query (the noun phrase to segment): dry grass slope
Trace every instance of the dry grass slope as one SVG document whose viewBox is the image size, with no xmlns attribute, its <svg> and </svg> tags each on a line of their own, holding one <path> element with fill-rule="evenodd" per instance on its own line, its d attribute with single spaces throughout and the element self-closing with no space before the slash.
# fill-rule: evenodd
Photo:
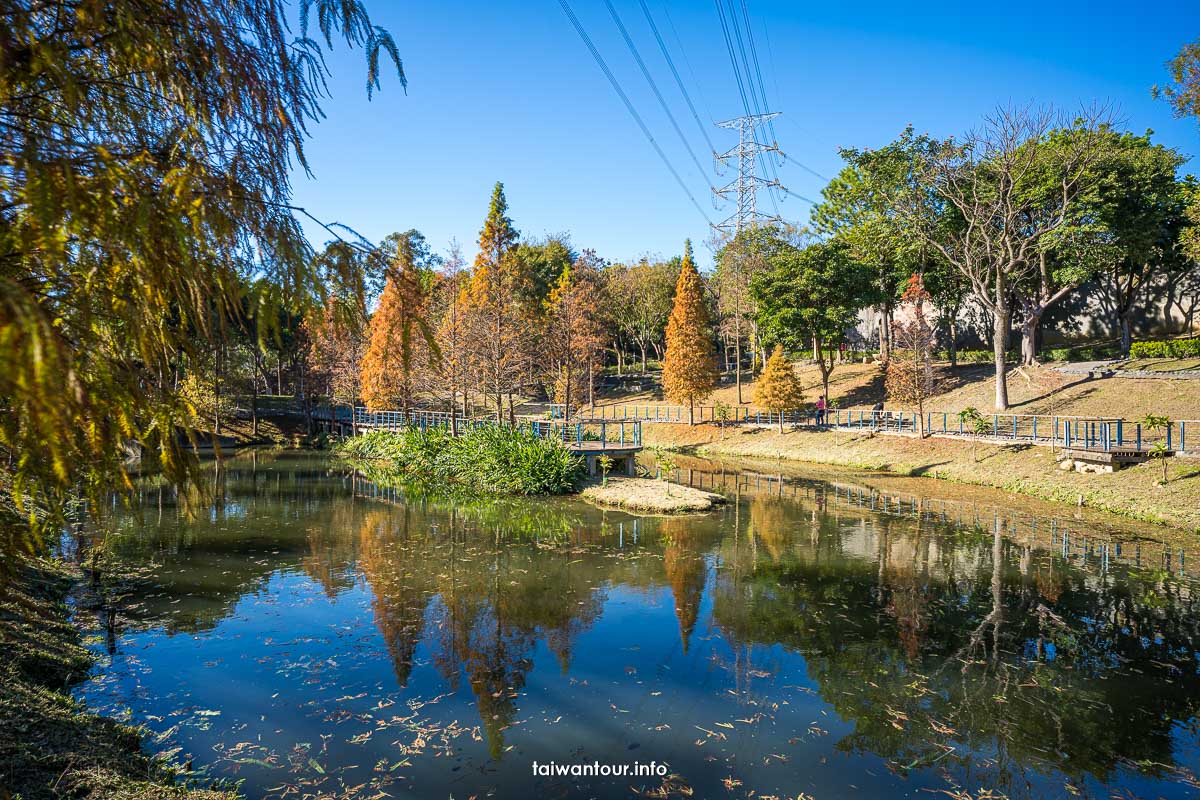
<svg viewBox="0 0 1200 800">
<path fill-rule="evenodd" d="M 1011 413 L 1119 417 L 1136 420 L 1151 412 L 1164 414 L 1174 419 L 1200 419 L 1200 379 L 1110 378 L 1089 378 L 1085 375 L 1062 373 L 1048 366 L 1012 370 L 1009 380 Z M 992 408 L 994 394 L 993 371 L 991 365 L 963 365 L 952 372 L 942 365 L 946 381 L 943 392 L 929 401 L 928 409 L 954 412 L 972 405 L 986 413 Z M 837 367 L 831 378 L 831 400 L 841 408 L 869 408 L 885 398 L 883 373 L 878 364 L 847 363 Z M 814 403 L 820 392 L 820 376 L 815 365 L 800 364 L 795 368 L 804 386 L 806 402 Z M 606 398 L 603 403 L 665 404 L 658 393 L 640 394 Z M 738 405 L 736 387 L 724 385 L 714 393 L 709 403 L 719 402 L 732 406 Z M 743 407 L 753 408 L 754 382 L 743 384 Z"/>
</svg>

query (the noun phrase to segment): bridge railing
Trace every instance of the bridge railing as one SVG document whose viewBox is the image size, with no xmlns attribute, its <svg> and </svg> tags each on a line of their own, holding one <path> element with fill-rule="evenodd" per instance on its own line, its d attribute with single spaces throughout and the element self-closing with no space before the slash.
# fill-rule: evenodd
<svg viewBox="0 0 1200 800">
<path fill-rule="evenodd" d="M 642 441 L 641 420 L 578 419 L 571 421 L 545 420 L 535 420 L 530 422 L 531 429 L 539 436 L 561 439 L 565 444 L 583 447 L 588 443 L 600 443 L 621 447 L 641 447 Z"/>
<path fill-rule="evenodd" d="M 407 411 L 369 411 L 363 408 L 358 408 L 340 407 L 322 406 L 314 409 L 314 418 L 345 424 L 353 423 L 363 430 L 383 430 L 396 432 L 411 428 L 422 430 L 437 428 L 448 429 L 453 423 L 455 435 L 483 426 L 508 426 L 509 422 L 491 417 L 466 418 L 446 412 L 414 409 Z M 529 430 L 539 437 L 559 439 L 566 444 L 582 447 L 589 441 L 624 447 L 642 445 L 641 420 L 614 420 L 583 418 L 570 421 L 556 420 L 521 420 L 516 427 Z"/>
</svg>

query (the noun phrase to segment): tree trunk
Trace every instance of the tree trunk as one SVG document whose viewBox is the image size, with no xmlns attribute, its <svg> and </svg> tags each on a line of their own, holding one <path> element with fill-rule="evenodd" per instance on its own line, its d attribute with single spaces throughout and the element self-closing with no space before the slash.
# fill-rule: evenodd
<svg viewBox="0 0 1200 800">
<path fill-rule="evenodd" d="M 689 398 L 689 426 L 694 426 L 694 405 L 693 401 Z"/>
<path fill-rule="evenodd" d="M 1129 358 L 1131 354 L 1132 336 L 1132 322 L 1133 312 L 1131 306 L 1120 313 L 1119 318 L 1120 326 L 1121 348 L 1121 353 L 1123 358 Z"/>
<path fill-rule="evenodd" d="M 735 381 L 737 389 L 737 402 L 740 406 L 744 402 L 742 390 L 741 365 L 742 357 L 740 331 L 740 322 L 735 333 L 735 352 L 734 356 L 735 360 Z"/>
<path fill-rule="evenodd" d="M 1021 350 L 1023 366 L 1032 366 L 1037 364 L 1037 342 L 1041 316 L 1043 312 L 1039 310 L 1030 314 L 1021 325 Z"/>
<path fill-rule="evenodd" d="M 647 356 L 646 347 L 644 343 L 639 343 L 639 345 L 641 356 L 641 370 L 644 375 L 647 371 Z"/>
<path fill-rule="evenodd" d="M 221 394 L 221 376 L 223 364 L 223 351 L 224 347 L 223 342 L 218 346 L 215 358 L 214 381 L 214 405 L 213 409 L 214 421 L 214 446 L 215 444 L 215 437 L 219 435 L 221 431 L 221 418 L 220 414 Z"/>
<path fill-rule="evenodd" d="M 995 410 L 1002 411 L 1009 409 L 1006 354 L 1011 320 L 1011 309 L 1006 287 L 1002 281 L 997 282 L 994 315 L 993 344 L 995 371 Z"/>
<path fill-rule="evenodd" d="M 879 324 L 879 353 L 881 363 L 886 365 L 890 357 L 889 318 L 887 307 L 883 306 L 880 310 Z"/>
<path fill-rule="evenodd" d="M 956 315 L 950 317 L 949 322 L 949 335 L 948 350 L 950 366 L 953 371 L 957 366 L 957 328 Z"/>
</svg>

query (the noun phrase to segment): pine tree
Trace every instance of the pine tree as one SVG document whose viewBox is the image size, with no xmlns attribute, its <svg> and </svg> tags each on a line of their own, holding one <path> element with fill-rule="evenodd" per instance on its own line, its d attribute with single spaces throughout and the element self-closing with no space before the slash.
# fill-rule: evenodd
<svg viewBox="0 0 1200 800">
<path fill-rule="evenodd" d="M 529 326 L 520 306 L 518 265 L 512 255 L 519 235 L 506 214 L 507 206 L 502 183 L 496 182 L 487 217 L 479 238 L 479 252 L 467 293 L 464 314 L 471 369 L 481 382 L 481 388 L 494 401 L 498 420 L 504 417 L 504 397 L 509 397 L 509 419 L 513 423 L 512 395 L 518 384 L 527 348 Z"/>
<path fill-rule="evenodd" d="M 404 235 L 397 241 L 396 259 L 388 271 L 380 305 L 370 322 L 370 340 L 361 367 L 362 396 L 368 409 L 376 410 L 399 407 L 406 411 L 411 407 L 429 369 L 438 359 L 437 345 L 428 319 L 431 276 L 416 265 L 412 239 Z"/>
<path fill-rule="evenodd" d="M 783 413 L 797 409 L 803 401 L 803 389 L 790 361 L 786 358 L 782 345 L 777 345 L 756 385 L 755 396 L 755 405 L 770 412 L 779 414 L 779 427 L 781 434 L 784 429 Z"/>
<path fill-rule="evenodd" d="M 674 303 L 666 328 L 666 350 L 663 366 L 663 386 L 666 397 L 673 402 L 686 403 L 689 408 L 689 424 L 694 424 L 694 406 L 708 397 L 716 387 L 718 376 L 715 348 L 713 344 L 711 320 L 705 299 L 702 281 L 693 260 L 690 240 L 685 243 L 685 251 L 676 288 Z"/>
</svg>

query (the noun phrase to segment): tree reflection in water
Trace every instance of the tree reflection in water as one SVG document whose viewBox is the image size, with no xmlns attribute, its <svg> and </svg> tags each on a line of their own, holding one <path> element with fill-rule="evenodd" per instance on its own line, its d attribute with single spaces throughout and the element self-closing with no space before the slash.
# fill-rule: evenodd
<svg viewBox="0 0 1200 800">
<path fill-rule="evenodd" d="M 1148 564 L 1086 560 L 1032 542 L 999 514 L 968 514 L 971 525 L 841 484 L 727 485 L 736 501 L 718 515 L 641 520 L 562 500 L 538 502 L 435 497 L 411 487 L 379 485 L 315 459 L 230 459 L 207 496 L 182 498 L 149 481 L 137 508 L 117 517 L 98 621 L 114 623 L 112 667 L 80 692 L 98 708 L 131 706 L 145 723 L 192 754 L 225 753 L 214 773 L 245 778 L 254 793 L 291 785 L 383 787 L 398 779 L 433 795 L 495 790 L 502 796 L 527 796 L 531 790 L 572 797 L 580 785 L 531 785 L 527 762 L 539 756 L 627 761 L 640 742 L 705 797 L 726 793 L 725 778 L 760 794 L 893 794 L 918 788 L 1028 796 L 1129 792 L 1182 797 L 1194 787 L 1200 678 L 1193 580 Z M 199 705 L 221 711 L 229 729 L 174 724 Z M 418 744 L 462 722 L 471 735 L 451 739 L 434 758 Z M 326 743 L 289 761 L 294 778 L 279 780 L 283 753 L 297 741 Z M 586 784 L 588 795 L 624 797 L 627 784 Z M 195 670 L 185 697 L 169 689 L 174 671 Z M 441 696 L 469 704 L 428 711 Z M 212 677 L 195 665 L 215 650 Z M 216 689 L 247 685 L 236 702 Z M 839 771 L 822 768 L 833 755 L 849 760 Z M 255 758 L 231 758 L 254 740 Z M 1150 542 L 1125 539 L 1127 553 Z"/>
</svg>

